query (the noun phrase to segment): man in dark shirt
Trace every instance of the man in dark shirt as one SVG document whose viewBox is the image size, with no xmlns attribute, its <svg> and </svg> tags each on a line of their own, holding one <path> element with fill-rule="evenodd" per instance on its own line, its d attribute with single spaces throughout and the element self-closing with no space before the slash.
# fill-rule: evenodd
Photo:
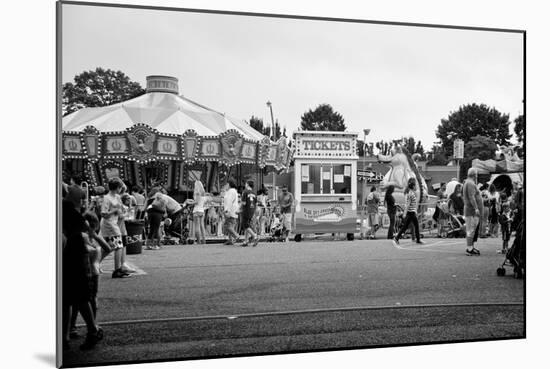
<svg viewBox="0 0 550 369">
<path fill-rule="evenodd" d="M 257 245 L 259 241 L 259 237 L 254 231 L 251 226 L 253 218 L 255 215 L 257 202 L 256 195 L 253 191 L 254 183 L 253 181 L 247 181 L 246 184 L 245 189 L 242 194 L 241 200 L 242 206 L 242 225 L 244 230 L 244 241 L 242 245 L 244 247 L 248 246 L 249 237 L 250 238 L 253 246 Z"/>
</svg>

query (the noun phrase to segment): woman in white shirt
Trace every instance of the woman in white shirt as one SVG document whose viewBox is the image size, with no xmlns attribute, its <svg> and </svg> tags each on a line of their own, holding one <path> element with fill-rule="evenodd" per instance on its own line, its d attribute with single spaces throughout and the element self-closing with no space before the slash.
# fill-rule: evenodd
<svg viewBox="0 0 550 369">
<path fill-rule="evenodd" d="M 198 244 L 205 244 L 205 226 L 204 222 L 205 210 L 206 194 L 203 185 L 199 180 L 195 181 L 193 198 L 194 200 L 193 216 L 194 228 L 194 234 Z"/>
</svg>

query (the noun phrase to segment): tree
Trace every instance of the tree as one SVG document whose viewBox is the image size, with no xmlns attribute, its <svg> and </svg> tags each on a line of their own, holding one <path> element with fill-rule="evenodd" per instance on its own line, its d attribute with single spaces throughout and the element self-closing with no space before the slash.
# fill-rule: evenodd
<svg viewBox="0 0 550 369">
<path fill-rule="evenodd" d="M 427 154 L 428 160 L 427 165 L 433 165 L 431 166 L 440 165 L 447 165 L 449 160 L 445 154 L 444 150 L 441 145 L 434 145 L 431 151 Z"/>
<path fill-rule="evenodd" d="M 522 145 L 524 142 L 524 134 L 525 124 L 524 115 L 519 115 L 514 121 L 514 133 L 515 133 L 518 140 L 518 144 Z"/>
<path fill-rule="evenodd" d="M 499 145 L 508 145 L 511 137 L 509 130 L 509 115 L 503 114 L 494 108 L 490 108 L 483 104 L 479 105 L 475 104 L 464 105 L 459 108 L 458 111 L 452 112 L 447 119 L 442 119 L 440 124 L 437 128 L 436 135 L 441 141 L 445 153 L 449 158 L 453 153 L 453 143 L 455 139 L 461 139 L 467 144 L 474 136 L 483 136 L 489 138 Z"/>
<path fill-rule="evenodd" d="M 484 160 L 493 159 L 495 155 L 495 151 L 498 149 L 496 144 L 494 140 L 490 138 L 477 135 L 479 136 L 473 136 L 471 140 L 466 143 L 464 149 L 464 160 L 470 160 L 477 159 Z"/>
<path fill-rule="evenodd" d="M 249 121 L 249 125 L 256 130 L 261 133 L 264 133 L 265 128 L 264 127 L 263 120 L 252 115 Z"/>
<path fill-rule="evenodd" d="M 322 104 L 312 111 L 311 109 L 302 115 L 301 120 L 301 129 L 311 131 L 346 131 L 346 126 L 344 123 L 344 118 L 339 113 L 335 112 L 330 104 Z"/>
<path fill-rule="evenodd" d="M 106 106 L 121 102 L 141 95 L 146 92 L 139 83 L 131 81 L 130 78 L 120 71 L 115 71 L 98 67 L 95 71 L 85 71 L 74 77 L 74 82 L 68 82 L 63 85 L 62 97 L 63 105 L 63 115 L 66 115 L 85 107 L 95 107 Z"/>
<path fill-rule="evenodd" d="M 391 149 L 396 145 L 400 145 L 406 149 L 411 155 L 415 153 L 420 154 L 421 160 L 426 160 L 426 154 L 421 142 L 416 142 L 413 136 L 410 137 L 402 137 L 399 139 L 395 139 L 388 142 L 383 140 L 375 143 L 374 147 L 378 149 L 380 154 L 384 155 L 388 155 L 391 153 Z"/>
<path fill-rule="evenodd" d="M 466 175 L 467 171 L 472 165 L 472 161 L 475 159 L 483 160 L 494 159 L 495 151 L 498 149 L 496 144 L 493 139 L 486 137 L 477 135 L 471 138 L 471 140 L 466 143 L 464 149 L 464 160 L 460 164 L 460 179 L 463 179 Z"/>
</svg>

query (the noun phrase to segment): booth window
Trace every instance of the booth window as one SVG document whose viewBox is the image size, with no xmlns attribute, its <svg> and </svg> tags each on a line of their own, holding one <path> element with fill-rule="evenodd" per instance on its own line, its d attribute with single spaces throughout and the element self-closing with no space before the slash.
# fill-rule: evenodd
<svg viewBox="0 0 550 369">
<path fill-rule="evenodd" d="M 351 193 L 351 165 L 341 164 L 302 164 L 301 169 L 301 190 L 302 194 L 332 194 Z"/>
</svg>

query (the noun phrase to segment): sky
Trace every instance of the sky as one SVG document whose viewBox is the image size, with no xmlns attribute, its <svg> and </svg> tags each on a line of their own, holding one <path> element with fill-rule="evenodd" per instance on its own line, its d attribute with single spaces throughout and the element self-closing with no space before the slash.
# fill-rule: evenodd
<svg viewBox="0 0 550 369">
<path fill-rule="evenodd" d="M 523 112 L 523 34 L 514 33 L 292 19 L 83 6 L 64 4 L 62 22 L 62 82 L 69 82 L 79 73 L 99 67 L 120 70 L 145 88 L 147 75 L 170 75 L 179 79 L 179 90 L 185 97 L 231 116 L 247 120 L 253 115 L 263 119 L 266 125 L 271 121 L 267 100 L 271 102 L 275 119 L 290 132 L 298 129 L 302 114 L 326 102 L 344 117 L 348 131 L 358 132 L 361 140 L 365 127 L 371 130 L 366 142 L 412 136 L 428 150 L 436 140 L 435 131 L 441 120 L 464 104 L 483 103 L 509 115 L 511 122 Z"/>
</svg>

